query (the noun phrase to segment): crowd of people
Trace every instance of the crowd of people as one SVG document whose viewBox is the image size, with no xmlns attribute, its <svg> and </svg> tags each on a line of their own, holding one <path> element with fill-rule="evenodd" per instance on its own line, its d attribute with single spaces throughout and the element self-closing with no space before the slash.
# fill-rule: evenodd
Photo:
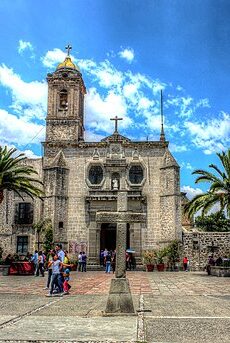
<svg viewBox="0 0 230 343">
<path fill-rule="evenodd" d="M 69 283 L 70 277 L 70 271 L 72 266 L 69 259 L 68 251 L 62 251 L 62 244 L 56 244 L 55 249 L 51 249 L 46 256 L 44 252 L 35 250 L 35 251 L 31 259 L 34 265 L 35 275 L 37 278 L 40 274 L 43 278 L 45 269 L 47 269 L 48 273 L 47 283 L 45 289 L 49 290 L 48 296 L 58 295 L 61 296 L 64 294 L 68 294 L 71 287 Z"/>
<path fill-rule="evenodd" d="M 105 273 L 110 273 L 112 267 L 113 274 L 115 272 L 116 264 L 116 250 L 107 250 L 106 248 L 103 250 L 101 250 L 100 255 L 100 265 L 104 267 L 105 269 Z"/>
<path fill-rule="evenodd" d="M 103 250 L 101 250 L 100 255 L 100 265 L 105 267 L 105 273 L 110 273 L 111 269 L 114 274 L 116 267 L 116 250 L 107 250 L 106 248 Z M 126 270 L 135 270 L 136 268 L 136 260 L 134 254 L 129 252 L 126 252 Z"/>
<path fill-rule="evenodd" d="M 35 250 L 33 254 L 27 253 L 23 260 L 18 257 L 19 260 L 33 263 L 34 275 L 36 277 L 44 277 L 47 272 L 47 280 L 44 289 L 50 292 L 45 295 L 49 297 L 56 296 L 62 296 L 69 293 L 71 286 L 69 282 L 70 280 L 70 275 L 73 265 L 70 261 L 68 251 L 62 249 L 62 244 L 56 244 L 55 248 L 50 250 L 46 254 L 41 250 Z M 100 251 L 100 265 L 103 266 L 106 274 L 115 273 L 116 267 L 116 250 L 111 250 L 105 249 Z M 77 272 L 87 272 L 87 254 L 82 250 L 77 257 Z M 136 270 L 136 260 L 134 254 L 126 251 L 126 270 Z M 9 263 L 18 259 L 10 253 L 6 258 Z"/>
</svg>

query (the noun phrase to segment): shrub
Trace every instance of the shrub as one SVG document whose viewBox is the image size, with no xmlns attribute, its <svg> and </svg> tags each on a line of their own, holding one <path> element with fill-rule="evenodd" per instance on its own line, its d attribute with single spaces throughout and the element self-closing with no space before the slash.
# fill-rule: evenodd
<svg viewBox="0 0 230 343">
<path fill-rule="evenodd" d="M 145 265 L 154 264 L 156 257 L 155 251 L 153 250 L 145 250 L 143 253 L 143 262 Z"/>
</svg>

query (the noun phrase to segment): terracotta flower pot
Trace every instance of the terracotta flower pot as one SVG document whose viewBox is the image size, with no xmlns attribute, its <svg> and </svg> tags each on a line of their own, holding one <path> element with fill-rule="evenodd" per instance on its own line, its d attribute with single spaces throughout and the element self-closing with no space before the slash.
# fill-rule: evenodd
<svg viewBox="0 0 230 343">
<path fill-rule="evenodd" d="M 161 264 L 157 264 L 157 270 L 160 272 L 164 271 L 165 266 L 164 263 L 159 263 Z"/>
<path fill-rule="evenodd" d="M 146 265 L 146 268 L 147 272 L 153 272 L 154 268 L 154 265 L 153 264 L 150 264 Z"/>
</svg>

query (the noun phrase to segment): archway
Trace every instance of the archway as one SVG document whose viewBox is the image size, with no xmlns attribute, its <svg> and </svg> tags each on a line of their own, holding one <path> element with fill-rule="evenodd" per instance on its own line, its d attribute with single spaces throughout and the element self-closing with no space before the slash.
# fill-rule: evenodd
<svg viewBox="0 0 230 343">
<path fill-rule="evenodd" d="M 101 223 L 100 242 L 100 250 L 104 250 L 105 248 L 109 250 L 115 250 L 116 248 L 116 224 L 114 223 L 103 223 L 102 225 Z M 131 225 L 127 224 L 127 234 L 126 245 L 126 249 L 130 248 L 130 232 L 129 228 L 130 226 Z"/>
</svg>

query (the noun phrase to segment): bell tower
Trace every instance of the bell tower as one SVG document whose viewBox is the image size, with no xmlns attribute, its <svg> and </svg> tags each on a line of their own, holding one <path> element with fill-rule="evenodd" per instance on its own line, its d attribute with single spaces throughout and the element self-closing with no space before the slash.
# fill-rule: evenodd
<svg viewBox="0 0 230 343">
<path fill-rule="evenodd" d="M 64 61 L 57 66 L 56 71 L 47 75 L 48 89 L 48 106 L 46 122 L 46 142 L 54 143 L 57 142 L 78 142 L 84 140 L 84 95 L 86 94 L 86 90 L 80 69 L 73 63 L 69 54 L 72 48 L 69 44 L 66 48 L 67 50 L 67 55 Z"/>
</svg>

